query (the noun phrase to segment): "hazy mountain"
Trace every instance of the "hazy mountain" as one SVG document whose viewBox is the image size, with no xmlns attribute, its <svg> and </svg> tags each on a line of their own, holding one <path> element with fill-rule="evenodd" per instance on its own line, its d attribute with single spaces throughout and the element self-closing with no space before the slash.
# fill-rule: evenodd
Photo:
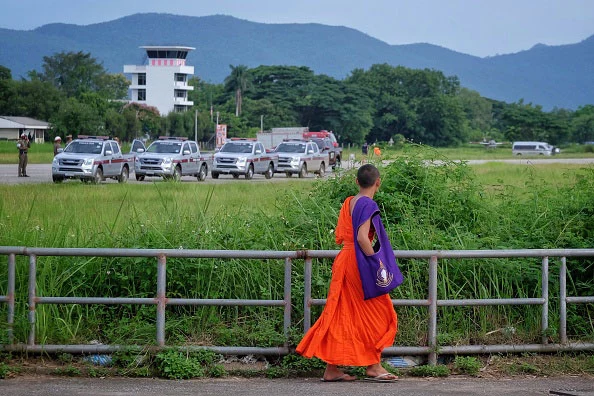
<svg viewBox="0 0 594 396">
<path fill-rule="evenodd" d="M 197 47 L 188 57 L 188 64 L 195 66 L 195 74 L 206 81 L 220 82 L 229 74 L 229 65 L 245 64 L 250 67 L 262 65 L 305 65 L 318 73 L 344 79 L 354 68 L 366 68 L 375 63 L 386 63 L 415 68 L 432 68 L 441 70 L 448 75 L 458 75 L 463 86 L 476 90 L 486 97 L 511 102 L 519 100 L 543 105 L 547 109 L 555 107 L 573 108 L 594 102 L 594 36 L 576 44 L 559 46 L 537 45 L 526 51 L 513 54 L 483 58 L 467 55 L 429 44 L 391 45 L 350 28 L 313 24 L 265 24 L 251 22 L 228 16 L 190 17 L 165 14 L 137 14 L 115 20 L 86 26 L 66 24 L 48 24 L 31 31 L 0 29 L 0 64 L 10 68 L 14 78 L 25 76 L 29 70 L 41 68 L 42 57 L 62 51 L 85 51 L 101 61 L 110 72 L 122 72 L 124 64 L 144 64 L 145 52 L 137 47 L 144 45 L 180 45 Z"/>
</svg>

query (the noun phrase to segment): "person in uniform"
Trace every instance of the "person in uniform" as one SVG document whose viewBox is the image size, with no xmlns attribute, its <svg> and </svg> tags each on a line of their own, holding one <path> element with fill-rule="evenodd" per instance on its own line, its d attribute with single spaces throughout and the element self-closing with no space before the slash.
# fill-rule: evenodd
<svg viewBox="0 0 594 396">
<path fill-rule="evenodd" d="M 60 136 L 56 136 L 54 140 L 54 155 L 55 157 L 58 153 L 58 149 L 62 148 L 61 147 L 61 138 Z"/>
<path fill-rule="evenodd" d="M 17 146 L 19 150 L 19 160 L 18 177 L 29 177 L 27 174 L 26 169 L 28 161 L 28 150 L 30 147 L 30 143 L 25 133 L 22 133 L 20 138 L 18 141 Z"/>
</svg>

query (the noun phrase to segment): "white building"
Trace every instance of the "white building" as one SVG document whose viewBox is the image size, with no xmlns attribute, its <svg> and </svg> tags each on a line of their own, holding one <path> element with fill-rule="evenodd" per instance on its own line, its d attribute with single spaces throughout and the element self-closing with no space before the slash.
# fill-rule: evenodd
<svg viewBox="0 0 594 396">
<path fill-rule="evenodd" d="M 131 101 L 156 107 L 163 116 L 172 111 L 183 112 L 193 106 L 193 102 L 188 100 L 188 92 L 195 88 L 188 85 L 189 77 L 194 74 L 194 66 L 186 66 L 186 59 L 188 52 L 196 48 L 191 47 L 177 46 L 141 46 L 146 50 L 147 60 L 146 65 L 124 65 L 124 73 L 131 75 L 130 96 Z"/>
</svg>

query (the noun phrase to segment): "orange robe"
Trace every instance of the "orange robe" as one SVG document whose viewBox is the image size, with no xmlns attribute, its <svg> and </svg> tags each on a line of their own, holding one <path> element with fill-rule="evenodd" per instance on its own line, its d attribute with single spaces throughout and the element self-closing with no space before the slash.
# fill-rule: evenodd
<svg viewBox="0 0 594 396">
<path fill-rule="evenodd" d="M 333 264 L 331 281 L 326 304 L 320 317 L 307 333 L 295 350 L 305 358 L 317 357 L 329 364 L 352 366 L 367 366 L 380 362 L 381 350 L 392 345 L 397 331 L 397 316 L 390 298 L 388 294 L 367 300 L 364 300 L 361 282 L 357 265 L 354 245 L 355 241 L 350 210 L 351 196 L 345 200 L 341 209 L 335 233 L 337 244 L 344 244 Z"/>
</svg>

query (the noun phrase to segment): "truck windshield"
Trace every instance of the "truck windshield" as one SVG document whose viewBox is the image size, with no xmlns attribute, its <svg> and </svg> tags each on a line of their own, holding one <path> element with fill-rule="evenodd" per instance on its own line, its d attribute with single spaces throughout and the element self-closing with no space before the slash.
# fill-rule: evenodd
<svg viewBox="0 0 594 396">
<path fill-rule="evenodd" d="M 154 153 L 173 154 L 177 154 L 181 151 L 182 143 L 178 142 L 169 142 L 155 141 L 148 147 L 147 152 Z"/>
<path fill-rule="evenodd" d="M 73 141 L 65 148 L 64 152 L 74 153 L 95 154 L 101 154 L 103 145 L 103 142 L 84 141 Z"/>
<path fill-rule="evenodd" d="M 306 144 L 290 144 L 282 143 L 276 148 L 275 152 L 289 153 L 304 153 L 306 148 Z"/>
<path fill-rule="evenodd" d="M 253 144 L 251 143 L 227 143 L 221 148 L 220 152 L 235 153 L 252 153 Z"/>
</svg>

